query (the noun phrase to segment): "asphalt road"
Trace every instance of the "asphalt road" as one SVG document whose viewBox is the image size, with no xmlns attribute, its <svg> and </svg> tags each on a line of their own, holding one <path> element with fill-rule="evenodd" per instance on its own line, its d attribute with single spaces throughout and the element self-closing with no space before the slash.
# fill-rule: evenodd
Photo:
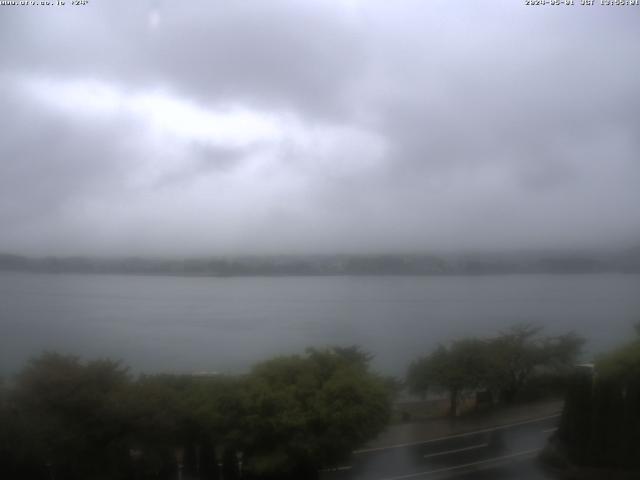
<svg viewBox="0 0 640 480">
<path fill-rule="evenodd" d="M 462 480 L 542 480 L 548 478 L 537 464 L 536 457 L 557 425 L 559 415 L 532 420 L 418 443 L 397 445 L 354 452 L 351 464 L 321 472 L 321 480 L 421 480 L 454 478 Z"/>
</svg>

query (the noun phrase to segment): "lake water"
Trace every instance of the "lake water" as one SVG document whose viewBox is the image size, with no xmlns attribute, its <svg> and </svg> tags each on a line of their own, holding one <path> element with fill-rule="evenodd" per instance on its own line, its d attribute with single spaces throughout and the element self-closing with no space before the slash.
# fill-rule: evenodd
<svg viewBox="0 0 640 480">
<path fill-rule="evenodd" d="M 384 373 L 402 374 L 412 359 L 431 350 L 436 344 L 467 335 L 491 335 L 517 322 L 533 322 L 544 326 L 549 334 L 574 330 L 588 338 L 588 356 L 620 343 L 634 334 L 631 325 L 640 319 L 640 275 L 534 275 L 415 277 L 358 277 L 204 278 L 0 273 L 0 375 L 15 371 L 31 356 L 47 349 L 93 358 L 106 356 L 124 361 L 136 371 L 157 372 L 161 371 L 180 372 L 199 371 L 242 372 L 254 362 L 273 355 L 300 352 L 307 346 L 343 345 L 356 344 L 375 354 L 374 366 Z"/>
</svg>

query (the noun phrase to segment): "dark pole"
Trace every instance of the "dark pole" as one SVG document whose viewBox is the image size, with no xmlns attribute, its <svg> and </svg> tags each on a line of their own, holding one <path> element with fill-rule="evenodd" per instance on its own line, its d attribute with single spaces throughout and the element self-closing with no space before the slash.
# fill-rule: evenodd
<svg viewBox="0 0 640 480">
<path fill-rule="evenodd" d="M 142 455 L 142 450 L 141 450 L 137 448 L 130 448 L 129 450 L 129 454 L 132 461 L 134 472 L 134 476 L 135 480 L 138 480 L 140 475 L 139 470 L 140 470 L 139 463 L 140 459 Z"/>
<path fill-rule="evenodd" d="M 223 469 L 223 449 L 221 446 L 217 445 L 215 448 L 215 455 L 218 468 L 218 476 L 219 480 L 224 480 Z"/>
<path fill-rule="evenodd" d="M 184 449 L 183 447 L 179 447 L 175 449 L 175 456 L 177 464 L 178 474 L 178 480 L 182 480 L 183 461 L 184 459 Z"/>
<path fill-rule="evenodd" d="M 237 451 L 236 454 L 237 459 L 238 463 L 238 470 L 239 478 L 242 478 L 242 466 L 243 452 L 241 451 Z"/>
<path fill-rule="evenodd" d="M 199 480 L 200 477 L 200 456 L 201 448 L 199 444 L 198 443 L 195 447 L 196 463 L 196 475 Z"/>
<path fill-rule="evenodd" d="M 49 475 L 49 479 L 51 480 L 55 480 L 54 474 L 53 473 L 52 464 L 51 462 L 47 462 L 45 465 L 47 469 Z"/>
</svg>

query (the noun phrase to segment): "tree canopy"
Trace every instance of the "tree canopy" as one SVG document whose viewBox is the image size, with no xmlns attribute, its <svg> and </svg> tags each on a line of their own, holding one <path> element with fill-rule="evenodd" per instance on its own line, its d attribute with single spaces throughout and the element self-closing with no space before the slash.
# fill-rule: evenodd
<svg viewBox="0 0 640 480">
<path fill-rule="evenodd" d="M 123 366 L 110 360 L 82 361 L 76 357 L 47 353 L 32 360 L 17 377 L 13 385 L 0 390 L 0 468 L 17 478 L 113 479 L 174 477 L 178 467 L 202 478 L 216 478 L 221 467 L 226 478 L 235 478 L 242 467 L 245 476 L 264 478 L 313 478 L 321 467 L 340 461 L 382 429 L 389 418 L 391 393 L 385 380 L 369 370 L 370 355 L 356 347 L 337 347 L 324 349 L 309 349 L 305 354 L 277 357 L 258 364 L 245 376 L 143 375 L 134 379 Z"/>
<path fill-rule="evenodd" d="M 513 402 L 535 372 L 545 371 L 559 371 L 575 362 L 583 343 L 582 339 L 573 333 L 545 337 L 541 335 L 541 328 L 529 325 L 518 325 L 495 337 L 486 339 L 470 338 L 456 340 L 447 345 L 441 345 L 429 354 L 418 359 L 409 366 L 406 378 L 407 383 L 411 391 L 424 394 L 429 389 L 448 391 L 450 402 L 449 415 L 456 415 L 460 398 L 467 393 L 483 389 L 493 392 L 501 399 L 507 402 Z"/>
<path fill-rule="evenodd" d="M 246 432 L 242 445 L 251 460 L 246 467 L 263 476 L 287 473 L 294 477 L 308 477 L 319 468 L 344 460 L 350 452 L 380 431 L 388 420 L 390 412 L 390 393 L 382 378 L 368 372 L 369 355 L 354 347 L 347 349 L 308 350 L 305 356 L 278 357 L 254 366 L 244 401 Z"/>
</svg>

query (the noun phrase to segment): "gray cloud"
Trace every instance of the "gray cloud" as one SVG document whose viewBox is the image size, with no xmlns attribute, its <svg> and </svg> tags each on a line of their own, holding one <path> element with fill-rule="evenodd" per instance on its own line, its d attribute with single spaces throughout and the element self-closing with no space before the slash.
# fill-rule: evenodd
<svg viewBox="0 0 640 480">
<path fill-rule="evenodd" d="M 613 247 L 640 242 L 640 153 L 637 81 L 640 75 L 638 9 L 591 7 L 533 9 L 507 2 L 481 6 L 433 2 L 336 1 L 332 2 L 123 2 L 96 1 L 83 9 L 4 7 L 0 19 L 0 42 L 20 46 L 6 49 L 0 61 L 0 75 L 7 87 L 0 94 L 3 123 L 0 141 L 0 249 L 28 252 L 159 253 L 294 252 L 524 248 Z"/>
<path fill-rule="evenodd" d="M 156 187 L 161 188 L 179 185 L 186 186 L 195 180 L 211 175 L 229 172 L 242 164 L 244 159 L 249 153 L 250 149 L 234 149 L 222 147 L 214 147 L 200 143 L 195 143 L 190 146 L 188 153 L 189 162 L 179 162 L 181 165 L 174 171 L 166 172 L 157 182 Z"/>
<path fill-rule="evenodd" d="M 39 109 L 15 91 L 5 91 L 6 96 L 14 94 L 13 98 L 0 98 L 0 109 L 11 113 L 3 127 L 0 148 L 0 215 L 6 228 L 14 228 L 22 224 L 57 215 L 66 204 L 87 197 L 113 191 L 113 187 L 124 172 L 124 159 L 132 154 L 126 148 L 127 129 L 125 125 L 116 126 L 98 121 L 86 122 Z M 104 135 L 105 130 L 121 139 L 120 142 L 109 142 Z"/>
<path fill-rule="evenodd" d="M 93 76 L 144 88 L 165 85 L 209 102 L 245 102 L 272 108 L 310 109 L 322 114 L 345 114 L 344 103 L 348 88 L 354 88 L 367 57 L 359 33 L 329 5 L 318 2 L 273 1 L 267 2 L 194 2 L 179 5 L 172 2 L 140 2 L 136 4 L 117 0 L 113 2 L 96 2 L 92 8 L 70 12 L 62 8 L 48 19 L 38 12 L 8 12 L 17 18 L 8 24 L 4 37 L 7 41 L 19 38 L 21 46 L 4 61 L 12 68 L 34 70 L 42 74 L 58 74 L 74 76 Z M 159 28 L 150 28 L 149 17 L 154 11 L 161 18 Z"/>
</svg>

